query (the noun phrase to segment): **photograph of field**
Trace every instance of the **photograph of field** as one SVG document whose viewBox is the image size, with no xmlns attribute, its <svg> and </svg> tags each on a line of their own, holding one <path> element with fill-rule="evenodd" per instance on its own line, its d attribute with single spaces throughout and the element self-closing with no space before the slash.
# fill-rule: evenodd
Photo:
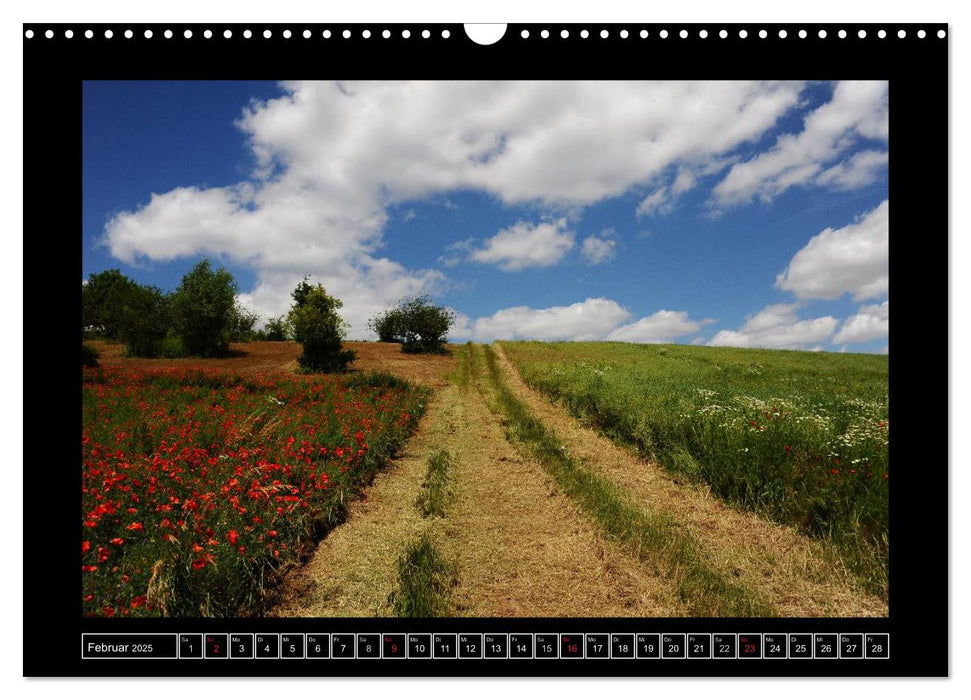
<svg viewBox="0 0 971 700">
<path fill-rule="evenodd" d="M 84 251 L 81 287 L 81 613 L 98 617 L 627 617 L 886 617 L 889 613 L 889 239 L 887 83 L 770 81 L 674 82 L 93 82 L 84 83 Z"/>
</svg>

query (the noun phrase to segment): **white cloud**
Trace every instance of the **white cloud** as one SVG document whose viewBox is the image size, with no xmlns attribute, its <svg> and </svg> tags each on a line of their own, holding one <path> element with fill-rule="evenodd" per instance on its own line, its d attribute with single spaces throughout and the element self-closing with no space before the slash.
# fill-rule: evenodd
<svg viewBox="0 0 971 700">
<path fill-rule="evenodd" d="M 802 133 L 781 135 L 772 149 L 747 161 L 734 165 L 727 175 L 713 190 L 714 205 L 722 207 L 745 203 L 758 195 L 763 201 L 769 201 L 790 187 L 812 183 L 825 184 L 844 189 L 871 183 L 881 165 L 874 156 L 860 156 L 843 166 L 842 170 L 823 171 L 824 165 L 838 158 L 861 139 L 887 140 L 889 127 L 887 81 L 844 81 L 836 85 L 831 101 L 816 109 L 805 118 Z"/>
<path fill-rule="evenodd" d="M 839 322 L 831 316 L 800 320 L 797 313 L 798 304 L 777 304 L 768 306 L 757 313 L 748 317 L 745 324 L 737 331 L 721 330 L 707 344 L 713 346 L 756 347 L 790 349 L 819 349 L 818 344 L 829 339 Z"/>
<path fill-rule="evenodd" d="M 698 183 L 700 178 L 710 176 L 724 169 L 738 160 L 738 156 L 712 156 L 705 159 L 681 163 L 677 168 L 669 184 L 659 187 L 641 201 L 635 212 L 638 217 L 657 215 L 666 215 L 673 212 L 681 195 L 693 189 Z"/>
<path fill-rule="evenodd" d="M 691 319 L 686 312 L 662 310 L 626 325 L 621 325 L 631 317 L 631 313 L 613 300 L 602 298 L 590 298 L 571 305 L 537 309 L 524 306 L 502 309 L 488 317 L 480 317 L 474 321 L 459 313 L 450 335 L 454 339 L 472 338 L 481 341 L 522 338 L 527 339 L 583 341 L 604 340 L 638 343 L 654 343 L 671 342 L 680 337 L 695 332 L 704 326 L 713 322 L 709 319 L 699 321 Z"/>
<path fill-rule="evenodd" d="M 889 299 L 880 304 L 863 306 L 859 309 L 858 313 L 846 319 L 839 331 L 833 339 L 833 343 L 861 343 L 876 339 L 886 338 L 889 333 Z"/>
<path fill-rule="evenodd" d="M 871 184 L 887 166 L 890 155 L 885 151 L 879 151 L 867 150 L 856 153 L 851 158 L 824 171 L 816 178 L 815 182 L 820 185 L 826 185 L 838 190 L 853 190 Z"/>
<path fill-rule="evenodd" d="M 446 267 L 453 267 L 466 260 L 475 249 L 476 240 L 473 236 L 464 240 L 457 241 L 452 243 L 447 246 L 443 255 L 439 257 L 438 261 Z"/>
<path fill-rule="evenodd" d="M 792 292 L 801 298 L 834 299 L 850 292 L 857 301 L 887 294 L 889 287 L 889 202 L 885 199 L 879 206 L 859 217 L 856 222 L 836 230 L 828 228 L 815 236 L 793 257 L 785 271 L 778 275 L 775 285 L 781 289 Z"/>
<path fill-rule="evenodd" d="M 637 321 L 617 328 L 606 335 L 605 340 L 638 343 L 666 343 L 688 334 L 696 332 L 713 321 L 709 320 L 697 321 L 689 318 L 687 312 L 660 310 L 652 315 L 642 318 Z"/>
<path fill-rule="evenodd" d="M 758 137 L 798 103 L 801 82 L 686 81 L 426 82 L 287 82 L 280 98 L 250 104 L 238 122 L 259 165 L 250 178 L 233 186 L 209 188 L 187 186 L 154 194 L 146 205 L 113 217 L 106 226 L 105 241 L 113 256 L 129 262 L 139 258 L 160 261 L 210 254 L 251 266 L 257 272 L 257 287 L 245 296 L 256 311 L 273 316 L 287 309 L 291 284 L 307 273 L 345 300 L 345 314 L 356 337 L 364 334 L 365 314 L 397 298 L 403 290 L 430 291 L 442 276 L 429 270 L 412 270 L 380 256 L 389 206 L 417 199 L 435 200 L 461 188 L 486 191 L 507 204 L 534 203 L 551 208 L 579 208 L 647 184 L 660 173 L 683 162 L 703 163 Z M 554 237 L 553 258 L 566 246 L 562 235 Z M 497 256 L 508 267 L 516 263 Z"/>
<path fill-rule="evenodd" d="M 449 331 L 449 340 L 453 342 L 459 339 L 469 339 L 473 337 L 473 323 L 469 317 L 463 313 L 453 309 L 454 313 L 454 319 Z"/>
<path fill-rule="evenodd" d="M 667 214 L 672 212 L 674 208 L 674 197 L 670 195 L 666 186 L 656 190 L 642 200 L 636 210 L 636 215 L 640 217 L 658 214 Z"/>
<path fill-rule="evenodd" d="M 614 258 L 616 254 L 616 240 L 608 237 L 610 232 L 608 231 L 599 236 L 589 236 L 583 242 L 581 250 L 583 255 L 591 265 L 596 265 L 610 260 Z"/>
<path fill-rule="evenodd" d="M 472 337 L 478 340 L 508 339 L 521 338 L 548 340 L 594 340 L 601 339 L 619 324 L 630 317 L 630 313 L 614 301 L 603 298 L 589 298 L 584 301 L 565 306 L 536 309 L 524 306 L 503 309 L 490 316 L 477 319 L 471 327 Z"/>
<path fill-rule="evenodd" d="M 535 224 L 521 221 L 499 232 L 484 242 L 484 247 L 472 252 L 468 259 L 476 262 L 496 264 L 504 271 L 517 271 L 532 267 L 546 267 L 556 264 L 573 248 L 574 243 L 573 234 L 565 230 L 567 223 L 566 218 L 555 221 Z"/>
</svg>

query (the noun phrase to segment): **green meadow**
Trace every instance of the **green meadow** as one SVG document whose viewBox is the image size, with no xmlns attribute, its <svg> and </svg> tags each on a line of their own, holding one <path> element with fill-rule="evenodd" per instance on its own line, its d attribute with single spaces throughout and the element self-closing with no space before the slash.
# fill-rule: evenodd
<svg viewBox="0 0 971 700">
<path fill-rule="evenodd" d="M 501 345 L 526 382 L 614 440 L 656 461 L 671 473 L 706 486 L 723 501 L 793 527 L 804 534 L 827 542 L 869 591 L 886 595 L 888 558 L 888 487 L 889 481 L 888 356 L 618 343 L 505 342 Z"/>
</svg>

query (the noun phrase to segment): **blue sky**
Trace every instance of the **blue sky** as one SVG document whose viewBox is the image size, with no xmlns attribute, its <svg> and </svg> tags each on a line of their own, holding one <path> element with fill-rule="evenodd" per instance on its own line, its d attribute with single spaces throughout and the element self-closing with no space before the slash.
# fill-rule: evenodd
<svg viewBox="0 0 971 700">
<path fill-rule="evenodd" d="M 307 273 L 343 299 L 351 338 L 367 338 L 366 320 L 398 298 L 424 293 L 459 312 L 453 340 L 505 338 L 594 339 L 886 352 L 888 321 L 887 85 L 879 82 L 443 83 L 87 82 L 83 100 L 84 275 L 115 267 L 138 281 L 171 290 L 198 259 L 208 255 L 232 271 L 240 285 L 240 302 L 266 317 L 286 311 L 294 284 Z"/>
</svg>

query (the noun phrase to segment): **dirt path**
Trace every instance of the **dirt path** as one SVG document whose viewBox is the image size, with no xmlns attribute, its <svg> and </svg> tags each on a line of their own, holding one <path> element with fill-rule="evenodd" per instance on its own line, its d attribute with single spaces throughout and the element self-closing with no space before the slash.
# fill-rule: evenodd
<svg viewBox="0 0 971 700">
<path fill-rule="evenodd" d="M 324 539 L 311 559 L 305 566 L 292 572 L 282 586 L 281 601 L 269 614 L 276 617 L 391 617 L 392 610 L 388 597 L 397 585 L 397 562 L 402 550 L 424 529 L 423 519 L 415 507 L 426 472 L 427 457 L 446 436 L 453 422 L 446 391 L 439 390 L 432 396 L 417 433 L 408 441 L 405 452 L 398 457 L 389 468 L 377 475 L 362 499 L 350 504 L 347 519 Z"/>
<path fill-rule="evenodd" d="M 570 453 L 588 466 L 596 469 L 629 492 L 633 498 L 653 510 L 670 513 L 705 547 L 715 567 L 734 575 L 763 594 L 781 616 L 803 617 L 822 616 L 886 616 L 888 611 L 887 604 L 879 599 L 853 590 L 853 578 L 827 555 L 822 546 L 798 534 L 794 530 L 730 508 L 703 490 L 679 483 L 658 465 L 640 459 L 576 420 L 560 407 L 553 404 L 525 384 L 498 344 L 494 346 L 507 386 L 529 409 L 564 441 Z"/>
<path fill-rule="evenodd" d="M 449 444 L 456 462 L 454 505 L 443 526 L 442 549 L 459 564 L 459 583 L 453 591 L 454 604 L 461 616 L 629 616 L 640 617 L 677 616 L 682 613 L 668 582 L 646 571 L 641 563 L 604 538 L 543 471 L 542 465 L 522 458 L 506 440 L 500 424 L 487 405 L 481 382 L 473 383 L 456 404 L 457 429 Z"/>
<path fill-rule="evenodd" d="M 428 531 L 447 558 L 457 565 L 457 583 L 450 593 L 456 615 L 481 617 L 546 616 L 614 616 L 637 617 L 678 616 L 683 612 L 668 583 L 647 571 L 641 563 L 602 537 L 535 462 L 523 460 L 505 438 L 498 420 L 487 406 L 481 383 L 472 382 L 466 389 L 450 384 L 438 387 L 416 436 L 409 441 L 407 452 L 376 478 L 364 501 L 352 505 L 346 522 L 334 530 L 322 543 L 311 561 L 288 578 L 273 616 L 391 616 L 388 597 L 397 584 L 397 560 L 404 548 L 423 531 Z M 449 486 L 452 493 L 444 518 L 422 519 L 415 506 L 427 468 L 427 456 L 439 449 L 447 449 L 453 457 Z"/>
</svg>

